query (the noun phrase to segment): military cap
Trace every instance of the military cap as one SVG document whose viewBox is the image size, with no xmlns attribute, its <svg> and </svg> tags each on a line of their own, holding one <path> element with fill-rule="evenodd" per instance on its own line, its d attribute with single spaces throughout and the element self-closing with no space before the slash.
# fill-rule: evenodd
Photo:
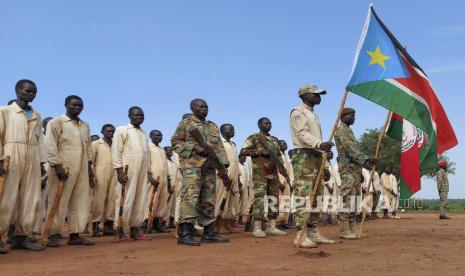
<svg viewBox="0 0 465 276">
<path fill-rule="evenodd" d="M 301 96 L 308 93 L 319 94 L 326 94 L 326 90 L 319 88 L 316 85 L 312 84 L 306 84 L 300 87 L 298 92 L 298 96 Z"/>
<path fill-rule="evenodd" d="M 343 108 L 341 115 L 342 116 L 349 114 L 357 112 L 352 108 Z"/>
</svg>

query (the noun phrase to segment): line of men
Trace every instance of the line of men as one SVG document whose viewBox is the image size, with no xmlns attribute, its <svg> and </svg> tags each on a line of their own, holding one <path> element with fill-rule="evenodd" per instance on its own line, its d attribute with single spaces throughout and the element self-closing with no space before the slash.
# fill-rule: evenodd
<svg viewBox="0 0 465 276">
<path fill-rule="evenodd" d="M 304 85 L 297 92 L 303 103 L 290 112 L 291 133 L 294 147 L 290 161 L 285 154 L 287 145 L 270 134 L 271 121 L 264 117 L 258 120 L 259 132 L 249 136 L 239 152 L 231 140 L 234 136 L 234 126 L 225 123 L 220 127 L 206 119 L 209 105 L 202 99 L 192 99 L 190 106 L 192 113 L 183 117 L 171 139 L 172 148 L 160 148 L 163 134 L 157 130 L 150 131 L 150 138 L 141 127 L 144 120 L 144 111 L 138 106 L 131 107 L 128 112 L 129 124 L 115 128 L 109 124 L 102 126 L 103 138 L 92 142 L 89 125 L 79 117 L 84 107 L 83 99 L 72 94 L 65 99 L 66 113 L 56 118 L 44 120 L 44 133 L 42 133 L 41 115 L 29 105 L 37 95 L 36 84 L 29 80 L 19 80 L 15 88 L 17 98 L 13 103 L 0 109 L 0 156 L 11 158 L 8 172 L 0 161 L 0 175 L 5 178 L 0 205 L 0 235 L 11 229 L 11 249 L 45 250 L 44 246 L 29 237 L 41 232 L 45 206 L 49 209 L 55 203 L 60 185 L 65 183 L 56 212 L 51 221 L 50 235 L 46 237 L 48 247 L 60 247 L 66 221 L 69 235 L 67 244 L 88 246 L 96 243 L 81 236 L 91 219 L 91 233 L 96 236 L 116 234 L 120 241 L 151 239 L 141 234 L 140 228 L 153 229 L 157 232 L 165 232 L 163 222 L 178 222 L 178 244 L 198 246 L 202 243 L 224 243 L 230 240 L 219 235 L 215 223 L 232 233 L 237 217 L 253 219 L 253 235 L 258 238 L 288 235 L 282 229 L 289 225 L 291 214 L 297 229 L 296 244 L 303 235 L 302 248 L 312 248 L 321 243 L 335 243 L 320 232 L 319 224 L 321 211 L 314 211 L 305 204 L 281 213 L 269 201 L 279 202 L 279 198 L 299 197 L 305 201 L 310 197 L 324 154 L 332 155 L 333 142 L 323 142 L 320 122 L 314 110 L 326 92 L 315 85 Z M 347 211 L 338 214 L 341 225 L 340 238 L 355 240 L 358 236 L 354 227 L 356 210 L 349 209 L 362 179 L 362 168 L 371 169 L 377 160 L 362 153 L 350 127 L 355 121 L 355 110 L 346 107 L 341 114 L 341 123 L 335 134 L 336 147 L 338 152 L 338 170 L 341 181 L 339 192 Z M 227 168 L 227 176 L 216 170 L 214 159 Z M 307 214 L 309 212 L 308 231 L 301 230 Z M 201 144 L 193 134 L 196 129 L 205 143 Z M 325 168 L 325 180 L 331 179 L 330 167 Z M 324 185 L 320 185 L 318 191 L 320 198 L 324 195 Z M 154 193 L 152 210 L 148 210 L 152 191 Z M 6 253 L 6 247 L 0 240 L 0 253 Z M 153 225 L 144 225 L 148 218 L 153 218 Z M 196 230 L 196 225 L 203 227 L 202 235 Z M 229 178 L 231 185 L 225 185 L 224 178 Z M 117 213 L 121 218 L 121 223 L 116 219 Z M 316 200 L 311 207 L 317 207 Z M 129 227 L 129 239 L 126 234 Z"/>
</svg>

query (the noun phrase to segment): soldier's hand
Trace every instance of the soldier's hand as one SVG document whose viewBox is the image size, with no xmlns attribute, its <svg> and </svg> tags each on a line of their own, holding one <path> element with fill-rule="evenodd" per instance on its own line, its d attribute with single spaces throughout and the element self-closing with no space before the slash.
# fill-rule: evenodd
<svg viewBox="0 0 465 276">
<path fill-rule="evenodd" d="M 324 181 L 329 181 L 331 177 L 331 174 L 329 170 L 325 168 L 324 171 Z"/>
<path fill-rule="evenodd" d="M 60 164 L 54 166 L 55 170 L 57 176 L 60 181 L 65 182 L 67 181 L 69 176 L 66 172 L 62 165 Z"/>
<path fill-rule="evenodd" d="M 222 179 L 228 178 L 227 171 L 218 171 L 218 176 Z"/>
<path fill-rule="evenodd" d="M 128 181 L 128 180 L 127 176 L 124 175 L 123 168 L 118 168 L 117 170 L 117 174 L 118 182 L 123 185 L 126 185 Z"/>
<path fill-rule="evenodd" d="M 148 178 L 149 182 L 154 188 L 156 190 L 158 189 L 159 183 L 156 179 L 154 179 L 152 174 L 150 173 L 148 173 Z"/>
<path fill-rule="evenodd" d="M 326 153 L 327 155 L 327 160 L 332 160 L 334 156 L 332 151 L 330 151 Z"/>
<path fill-rule="evenodd" d="M 168 185 L 168 192 L 169 194 L 173 194 L 174 193 L 174 189 L 173 188 L 171 185 Z"/>
<path fill-rule="evenodd" d="M 272 155 L 271 154 L 269 151 L 265 150 L 264 149 L 261 153 L 262 156 L 266 158 L 268 158 Z"/>
<path fill-rule="evenodd" d="M 326 152 L 330 152 L 332 147 L 334 146 L 334 143 L 330 142 L 323 142 L 319 145 L 319 149 Z"/>
<path fill-rule="evenodd" d="M 194 150 L 197 154 L 202 156 L 206 156 L 208 155 L 206 149 L 203 147 L 199 145 L 194 145 Z"/>
<path fill-rule="evenodd" d="M 329 193 L 332 195 L 334 191 L 334 189 L 332 188 L 328 188 Z"/>
<path fill-rule="evenodd" d="M 45 176 L 47 172 L 45 169 L 44 164 L 45 163 L 42 163 L 40 164 L 41 168 L 41 177 Z"/>
</svg>

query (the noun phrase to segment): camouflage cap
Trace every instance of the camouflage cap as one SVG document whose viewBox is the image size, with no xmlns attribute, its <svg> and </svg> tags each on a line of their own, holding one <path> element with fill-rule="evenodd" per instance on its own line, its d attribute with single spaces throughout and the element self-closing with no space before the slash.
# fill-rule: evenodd
<svg viewBox="0 0 465 276">
<path fill-rule="evenodd" d="M 326 94 L 326 90 L 319 88 L 314 84 L 306 84 L 300 87 L 298 92 L 298 96 L 301 96 L 308 93 L 319 94 Z"/>
</svg>

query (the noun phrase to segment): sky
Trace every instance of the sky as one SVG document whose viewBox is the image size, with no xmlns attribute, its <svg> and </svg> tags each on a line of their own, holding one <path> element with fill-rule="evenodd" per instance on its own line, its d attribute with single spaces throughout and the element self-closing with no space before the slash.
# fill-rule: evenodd
<svg viewBox="0 0 465 276">
<path fill-rule="evenodd" d="M 159 128 L 164 134 L 163 145 L 167 145 L 182 115 L 189 111 L 189 102 L 194 98 L 204 98 L 208 102 L 210 110 L 208 118 L 218 124 L 231 123 L 237 128 L 235 140 L 239 148 L 247 136 L 257 131 L 257 121 L 261 116 L 269 117 L 273 124 L 272 134 L 291 143 L 289 124 L 289 111 L 300 103 L 297 93 L 299 86 L 306 83 L 313 83 L 329 91 L 316 110 L 322 123 L 324 140 L 329 136 L 352 66 L 355 51 L 367 13 L 370 1 L 298 1 L 263 0 L 133 1 L 114 0 L 30 1 L 2 1 L 0 13 L 0 104 L 15 98 L 14 87 L 17 80 L 27 78 L 35 81 L 38 87 L 38 95 L 33 105 L 44 117 L 64 114 L 64 97 L 73 94 L 79 95 L 84 99 L 85 107 L 81 117 L 91 125 L 93 134 L 99 134 L 102 124 L 111 123 L 117 126 L 127 124 L 127 109 L 136 104 L 144 109 L 146 117 L 143 128 L 148 131 Z M 465 2 L 460 0 L 447 1 L 447 5 L 436 1 L 392 1 L 372 1 L 378 15 L 428 75 L 447 113 L 459 140 L 459 145 L 446 153 L 457 165 L 456 175 L 450 177 L 450 198 L 465 198 L 465 150 L 461 144 L 465 134 L 464 115 L 465 89 Z M 360 135 L 367 129 L 381 127 L 387 114 L 386 110 L 354 94 L 350 94 L 346 105 L 357 109 L 357 119 L 353 128 L 356 135 Z M 424 198 L 438 198 L 435 181 L 423 181 L 423 189 L 414 196 Z"/>
</svg>

